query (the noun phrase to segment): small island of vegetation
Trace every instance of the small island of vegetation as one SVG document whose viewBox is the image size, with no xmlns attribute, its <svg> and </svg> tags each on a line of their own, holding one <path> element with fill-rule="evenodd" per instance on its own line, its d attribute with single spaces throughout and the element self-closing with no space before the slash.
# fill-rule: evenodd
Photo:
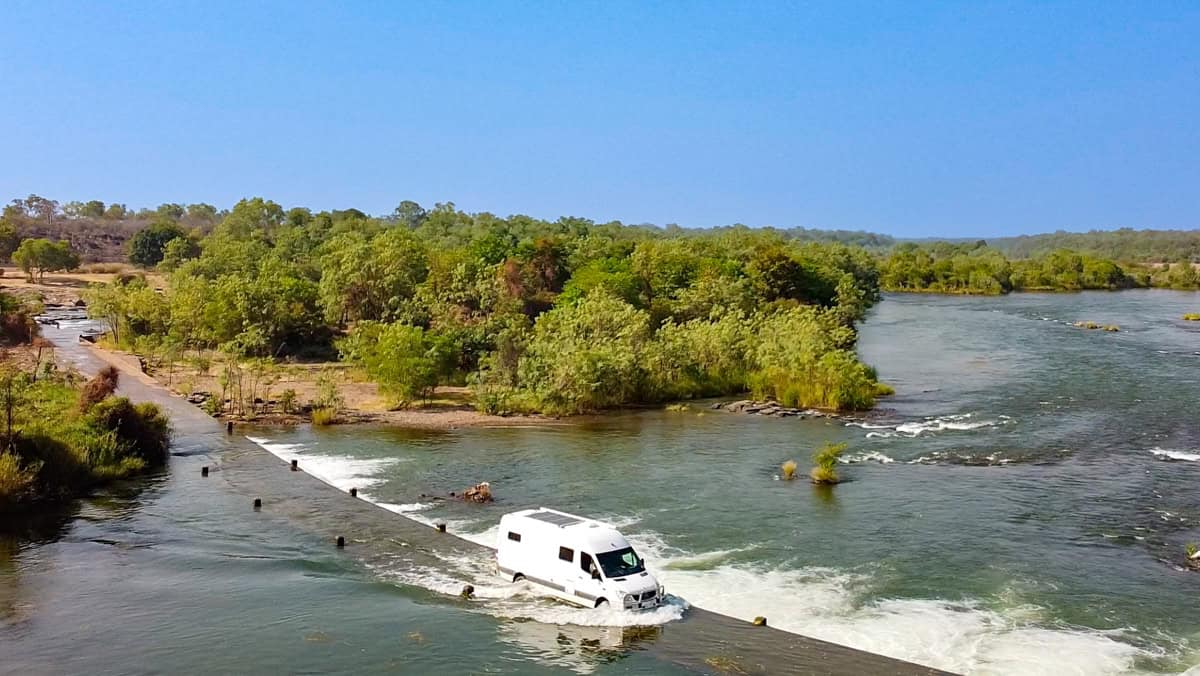
<svg viewBox="0 0 1200 676">
<path fill-rule="evenodd" d="M 485 412 L 569 414 L 748 391 L 793 406 L 848 410 L 870 408 L 879 392 L 874 371 L 857 359 L 855 323 L 879 297 L 877 265 L 865 250 L 842 244 L 792 241 L 774 232 L 740 228 L 717 232 L 634 227 L 567 217 L 554 221 L 464 213 L 445 203 L 429 211 L 407 201 L 386 218 L 371 218 L 355 210 L 315 213 L 256 198 L 241 201 L 207 233 L 157 227 L 150 242 L 136 237 L 131 245 L 136 257 L 168 275 L 161 290 L 143 275 L 128 275 L 85 292 L 90 313 L 109 324 L 112 344 L 147 356 L 148 363 L 167 366 L 190 359 L 218 365 L 223 391 L 213 395 L 212 413 L 258 411 L 269 396 L 270 371 L 280 362 L 337 358 L 375 382 L 394 408 L 429 399 L 439 385 L 469 386 L 477 406 Z M 313 397 L 309 411 L 337 407 Z"/>
</svg>

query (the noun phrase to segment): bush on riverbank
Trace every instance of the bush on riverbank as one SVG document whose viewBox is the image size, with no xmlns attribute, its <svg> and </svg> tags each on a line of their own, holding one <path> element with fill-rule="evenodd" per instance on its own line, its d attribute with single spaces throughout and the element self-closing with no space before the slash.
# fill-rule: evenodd
<svg viewBox="0 0 1200 676">
<path fill-rule="evenodd" d="M 12 508 L 24 503 L 72 497 L 104 482 L 133 475 L 165 463 L 170 440 L 169 422 L 156 405 L 147 403 L 135 405 L 123 397 L 108 396 L 84 411 L 81 406 L 82 393 L 69 374 L 44 376 L 35 381 L 27 374 L 5 365 L 0 373 L 0 409 L 4 422 L 0 455 L 0 510 Z"/>
<path fill-rule="evenodd" d="M 572 414 L 638 403 L 653 403 L 750 391 L 759 399 L 774 399 L 784 406 L 850 410 L 868 409 L 874 403 L 877 385 L 872 371 L 856 359 L 853 349 L 855 334 L 832 312 L 808 306 L 787 305 L 746 315 L 738 311 L 710 320 L 696 319 L 680 324 L 670 321 L 654 332 L 649 314 L 603 289 L 586 294 L 578 303 L 556 308 L 538 318 L 524 353 L 519 358 L 515 386 L 508 388 L 518 399 L 527 398 L 535 410 L 556 414 Z M 499 401 L 494 387 L 488 394 Z"/>
</svg>

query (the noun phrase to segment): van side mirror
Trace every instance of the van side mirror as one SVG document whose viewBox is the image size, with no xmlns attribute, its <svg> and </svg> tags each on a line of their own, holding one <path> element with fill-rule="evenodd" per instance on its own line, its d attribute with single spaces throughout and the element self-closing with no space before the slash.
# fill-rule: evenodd
<svg viewBox="0 0 1200 676">
<path fill-rule="evenodd" d="M 591 578 L 595 580 L 601 580 L 601 575 L 599 571 L 594 569 L 591 572 Z"/>
</svg>

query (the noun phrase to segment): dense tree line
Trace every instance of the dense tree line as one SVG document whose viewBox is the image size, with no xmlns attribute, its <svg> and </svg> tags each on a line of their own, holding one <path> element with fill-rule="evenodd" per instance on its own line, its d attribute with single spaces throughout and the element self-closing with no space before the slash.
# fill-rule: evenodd
<svg viewBox="0 0 1200 676">
<path fill-rule="evenodd" d="M 989 244 L 1011 258 L 1022 259 L 1039 258 L 1060 250 L 1069 250 L 1093 257 L 1127 263 L 1177 263 L 1185 260 L 1200 264 L 1200 230 L 1136 230 L 1128 228 L 1109 231 L 1094 230 L 1084 233 L 1059 232 L 990 239 Z"/>
<path fill-rule="evenodd" d="M 8 258 L 21 239 L 44 239 L 54 242 L 64 241 L 85 262 L 114 262 L 128 258 L 138 265 L 151 266 L 157 263 L 154 250 L 130 241 L 149 236 L 142 233 L 148 230 L 159 239 L 167 228 L 176 229 L 195 238 L 207 233 L 226 213 L 205 203 L 187 204 L 165 203 L 153 209 L 131 209 L 120 203 L 107 204 L 99 200 L 63 202 L 35 195 L 11 200 L 0 213 L 0 257 Z M 17 241 L 8 246 L 7 236 L 15 237 Z"/>
<path fill-rule="evenodd" d="M 1155 265 L 1119 264 L 1111 260 L 1065 249 L 1052 251 L 1032 258 L 1011 260 L 998 249 L 979 241 L 971 244 L 940 242 L 922 245 L 911 243 L 898 244 L 881 263 L 881 283 L 885 290 L 943 293 L 1000 294 L 1016 291 L 1073 291 L 1091 289 L 1110 290 L 1143 287 L 1186 289 L 1200 289 L 1200 271 L 1188 260 Z"/>
<path fill-rule="evenodd" d="M 710 231 L 633 227 L 569 217 L 550 222 L 528 217 L 465 213 L 446 203 L 428 210 L 408 201 L 384 218 L 372 218 L 356 210 L 317 213 L 256 198 L 241 201 L 205 236 L 166 236 L 160 268 L 170 271 L 170 282 L 162 295 L 136 277 L 88 291 L 90 311 L 108 321 L 118 342 L 171 344 L 178 351 L 197 350 L 266 358 L 338 356 L 363 368 L 399 406 L 427 396 L 437 383 L 470 383 L 488 410 L 532 410 L 565 413 L 749 390 L 796 405 L 851 409 L 871 406 L 877 391 L 874 374 L 854 357 L 855 323 L 879 297 L 876 260 L 861 248 L 739 227 Z"/>
</svg>

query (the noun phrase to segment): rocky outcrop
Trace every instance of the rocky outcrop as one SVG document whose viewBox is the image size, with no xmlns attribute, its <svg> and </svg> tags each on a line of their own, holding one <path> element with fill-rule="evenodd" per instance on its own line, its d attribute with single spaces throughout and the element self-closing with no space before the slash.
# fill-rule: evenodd
<svg viewBox="0 0 1200 676">
<path fill-rule="evenodd" d="M 814 410 L 785 407 L 773 401 L 758 402 L 751 400 L 740 400 L 727 403 L 716 402 L 710 408 L 714 410 L 724 410 L 729 412 L 777 417 L 796 417 L 802 419 L 809 417 L 834 417 L 833 415 Z"/>
<path fill-rule="evenodd" d="M 467 489 L 462 494 L 462 499 L 469 502 L 482 503 L 493 502 L 493 497 L 490 488 L 489 482 L 483 482 Z"/>
</svg>

